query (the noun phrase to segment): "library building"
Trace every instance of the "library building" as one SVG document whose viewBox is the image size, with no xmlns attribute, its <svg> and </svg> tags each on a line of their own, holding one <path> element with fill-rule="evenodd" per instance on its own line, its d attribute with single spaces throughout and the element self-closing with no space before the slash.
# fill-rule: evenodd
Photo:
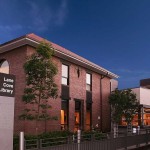
<svg viewBox="0 0 150 150">
<path fill-rule="evenodd" d="M 55 99 L 49 99 L 49 103 L 53 107 L 47 111 L 52 116 L 57 116 L 57 119 L 53 120 L 48 120 L 45 124 L 45 121 L 38 121 L 38 130 L 40 133 L 44 132 L 45 125 L 47 130 L 48 131 L 58 131 L 62 130 L 77 131 L 77 129 L 86 130 L 90 130 L 96 128 L 100 129 L 102 131 L 110 131 L 111 125 L 111 115 L 110 106 L 108 102 L 108 98 L 113 87 L 113 82 L 111 82 L 119 77 L 117 75 L 100 66 L 95 64 L 80 56 L 58 45 L 36 35 L 31 33 L 4 43 L 0 45 L 0 73 L 11 74 L 16 77 L 15 90 L 15 98 L 14 121 L 14 133 L 18 133 L 23 130 L 26 133 L 35 134 L 36 120 L 20 120 L 19 117 L 23 111 L 28 106 L 23 102 L 22 98 L 26 84 L 26 75 L 23 66 L 27 60 L 27 57 L 31 56 L 35 51 L 36 47 L 43 41 L 45 41 L 52 44 L 55 52 L 53 56 L 52 60 L 57 67 L 58 71 L 57 75 L 55 77 L 55 82 L 58 87 L 58 97 Z"/>
</svg>

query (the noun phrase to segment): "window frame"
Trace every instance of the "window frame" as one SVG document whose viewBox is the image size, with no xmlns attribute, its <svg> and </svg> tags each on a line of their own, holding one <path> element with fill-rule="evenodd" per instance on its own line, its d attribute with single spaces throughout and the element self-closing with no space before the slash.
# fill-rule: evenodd
<svg viewBox="0 0 150 150">
<path fill-rule="evenodd" d="M 86 103 L 86 130 L 91 130 L 92 124 L 92 103 Z M 90 116 L 89 121 L 91 122 L 87 123 L 87 118 L 88 120 L 87 116 L 88 112 Z"/>
<path fill-rule="evenodd" d="M 61 126 L 61 130 L 68 130 L 69 128 L 69 100 L 62 99 L 61 102 L 61 112 L 62 110 L 66 111 L 66 124 L 65 121 L 63 125 L 62 122 L 61 123 L 60 121 Z M 63 109 L 62 105 L 63 107 L 63 105 L 63 101 L 66 105 L 66 107 L 65 105 L 66 109 Z M 61 120 L 62 121 L 62 117 Z M 61 113 L 61 115 L 62 115 L 62 114 Z M 64 117 L 65 117 L 65 116 L 64 115 Z"/>
<path fill-rule="evenodd" d="M 92 91 L 92 74 L 87 72 L 86 75 L 86 91 Z M 87 75 L 91 76 L 89 77 L 90 83 L 88 81 L 88 76 Z"/>
<path fill-rule="evenodd" d="M 61 84 L 65 85 L 69 85 L 69 65 L 63 64 L 62 65 L 62 71 Z M 63 66 L 67 67 L 67 73 L 66 71 L 67 76 L 64 76 L 63 73 Z M 66 82 L 63 82 L 63 80 L 64 78 Z"/>
</svg>

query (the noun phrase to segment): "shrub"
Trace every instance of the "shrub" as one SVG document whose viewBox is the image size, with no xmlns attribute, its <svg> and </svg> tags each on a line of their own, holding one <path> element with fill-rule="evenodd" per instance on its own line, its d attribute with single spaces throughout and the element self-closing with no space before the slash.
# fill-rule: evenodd
<svg viewBox="0 0 150 150">
<path fill-rule="evenodd" d="M 13 142 L 13 150 L 18 150 L 19 148 L 19 136 L 18 135 L 14 135 Z"/>
<path fill-rule="evenodd" d="M 41 139 L 42 143 L 42 147 L 54 146 L 55 145 L 67 144 L 68 140 L 68 138 L 71 134 L 72 136 L 72 133 L 68 131 L 54 131 L 52 132 L 44 133 L 37 135 L 25 135 L 26 144 L 26 148 L 36 148 L 37 144 L 37 141 L 38 143 Z M 14 145 L 13 143 L 14 147 L 13 150 L 18 150 L 19 148 L 19 137 L 18 135 L 16 136 L 15 134 L 14 139 Z"/>
</svg>

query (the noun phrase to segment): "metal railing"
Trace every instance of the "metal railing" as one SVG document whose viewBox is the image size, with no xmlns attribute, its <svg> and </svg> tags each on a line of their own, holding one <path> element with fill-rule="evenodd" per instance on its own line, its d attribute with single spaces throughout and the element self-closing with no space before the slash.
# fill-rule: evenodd
<svg viewBox="0 0 150 150">
<path fill-rule="evenodd" d="M 128 135 L 127 133 L 120 133 L 117 138 L 113 138 L 113 134 L 112 133 L 106 134 L 97 133 L 93 134 L 84 134 L 82 135 L 79 133 L 76 135 L 65 137 L 52 138 L 42 139 L 25 140 L 24 147 L 25 148 L 24 150 L 57 150 L 94 150 L 117 150 L 125 148 L 126 149 L 130 148 L 134 148 L 142 146 L 147 145 L 150 143 L 150 129 L 146 129 L 148 130 L 140 130 L 140 132 L 136 134 L 132 134 L 134 133 Z"/>
</svg>

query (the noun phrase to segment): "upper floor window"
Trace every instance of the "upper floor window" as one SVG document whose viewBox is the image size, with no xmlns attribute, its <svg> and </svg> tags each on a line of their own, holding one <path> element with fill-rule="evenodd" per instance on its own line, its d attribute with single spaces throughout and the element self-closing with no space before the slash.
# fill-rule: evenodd
<svg viewBox="0 0 150 150">
<path fill-rule="evenodd" d="M 67 85 L 69 85 L 69 66 L 62 64 L 62 84 Z"/>
<path fill-rule="evenodd" d="M 7 60 L 3 60 L 1 61 L 0 62 L 0 72 L 3 73 L 9 74 L 9 65 Z"/>
<path fill-rule="evenodd" d="M 91 74 L 87 73 L 86 74 L 86 90 L 91 91 L 92 90 L 91 85 L 91 81 L 92 77 L 91 79 Z"/>
</svg>

